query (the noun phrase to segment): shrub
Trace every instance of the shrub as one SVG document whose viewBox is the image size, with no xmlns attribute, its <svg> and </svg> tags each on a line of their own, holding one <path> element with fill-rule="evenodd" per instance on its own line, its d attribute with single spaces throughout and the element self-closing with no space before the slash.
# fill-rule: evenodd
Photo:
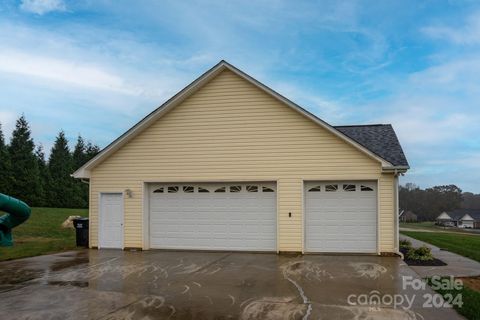
<svg viewBox="0 0 480 320">
<path fill-rule="evenodd" d="M 409 240 L 403 239 L 402 238 L 399 242 L 400 249 L 406 249 L 408 250 L 412 248 L 412 244 Z"/>
<path fill-rule="evenodd" d="M 434 260 L 434 258 L 431 252 L 431 249 L 425 246 L 421 246 L 423 247 L 415 248 L 410 248 L 406 255 L 407 259 L 411 260 L 428 261 Z"/>
</svg>

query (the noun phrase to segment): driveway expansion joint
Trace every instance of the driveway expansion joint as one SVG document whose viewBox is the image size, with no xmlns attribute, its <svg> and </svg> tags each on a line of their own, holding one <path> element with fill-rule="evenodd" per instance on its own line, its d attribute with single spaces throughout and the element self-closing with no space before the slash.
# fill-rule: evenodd
<svg viewBox="0 0 480 320">
<path fill-rule="evenodd" d="M 230 252 L 229 252 L 219 258 L 212 261 L 213 262 L 208 263 L 205 265 L 194 271 L 193 274 L 195 274 L 207 269 L 211 266 L 228 257 L 232 255 L 234 253 Z"/>
</svg>

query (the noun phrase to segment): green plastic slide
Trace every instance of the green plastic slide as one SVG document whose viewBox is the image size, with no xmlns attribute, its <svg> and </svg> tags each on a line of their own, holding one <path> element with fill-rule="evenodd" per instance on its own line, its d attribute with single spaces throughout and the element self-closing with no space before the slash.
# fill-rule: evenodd
<svg viewBox="0 0 480 320">
<path fill-rule="evenodd" d="M 25 203 L 15 198 L 8 196 L 4 194 L 0 193 L 0 211 L 7 213 L 0 217 L 0 246 L 12 246 L 13 244 L 12 232 L 11 232 L 13 228 L 25 222 L 29 218 L 31 214 L 31 210 L 29 206 Z"/>
</svg>

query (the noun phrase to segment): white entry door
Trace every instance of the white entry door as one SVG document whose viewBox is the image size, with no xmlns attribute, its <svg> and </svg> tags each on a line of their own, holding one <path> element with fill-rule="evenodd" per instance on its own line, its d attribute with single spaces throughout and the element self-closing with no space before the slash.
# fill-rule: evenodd
<svg viewBox="0 0 480 320">
<path fill-rule="evenodd" d="M 235 250 L 256 251 L 276 251 L 276 187 L 274 183 L 219 183 L 183 184 L 172 184 L 152 185 L 150 189 L 150 208 L 149 239 L 151 248 L 167 249 Z"/>
<path fill-rule="evenodd" d="M 306 234 L 305 239 L 305 247 L 307 252 L 327 252 L 376 253 L 377 249 L 377 182 L 361 181 L 344 182 L 333 182 L 311 182 L 305 183 L 305 212 L 306 216 L 305 223 Z"/>
<path fill-rule="evenodd" d="M 118 248 L 123 249 L 123 233 L 124 229 L 123 225 L 124 221 L 123 202 L 123 197 L 122 193 L 102 193 L 100 196 L 100 209 L 99 216 L 100 220 L 99 237 L 99 248 Z"/>
</svg>

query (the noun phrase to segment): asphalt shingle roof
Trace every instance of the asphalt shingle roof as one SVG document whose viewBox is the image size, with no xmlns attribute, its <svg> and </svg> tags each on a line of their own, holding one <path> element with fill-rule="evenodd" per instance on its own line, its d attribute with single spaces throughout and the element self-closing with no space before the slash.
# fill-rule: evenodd
<svg viewBox="0 0 480 320">
<path fill-rule="evenodd" d="M 372 125 L 359 125 L 337 126 L 333 127 L 338 130 L 350 138 L 354 140 L 372 152 L 396 166 L 409 166 L 408 162 L 393 128 L 390 124 L 376 124 Z"/>
<path fill-rule="evenodd" d="M 454 210 L 446 213 L 454 220 L 458 220 L 462 218 L 465 214 L 469 214 L 472 218 L 476 220 L 480 220 L 480 210 L 478 209 L 456 209 Z"/>
</svg>

